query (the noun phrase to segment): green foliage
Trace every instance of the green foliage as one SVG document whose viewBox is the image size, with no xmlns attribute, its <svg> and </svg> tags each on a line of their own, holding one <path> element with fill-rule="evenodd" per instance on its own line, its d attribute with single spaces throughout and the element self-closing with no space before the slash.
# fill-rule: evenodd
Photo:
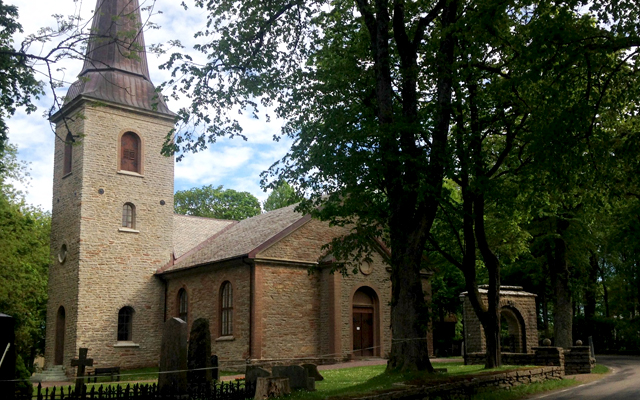
<svg viewBox="0 0 640 400">
<path fill-rule="evenodd" d="M 18 107 L 24 107 L 29 114 L 37 108 L 31 101 L 42 93 L 42 84 L 35 79 L 33 70 L 24 55 L 18 54 L 13 46 L 13 36 L 17 33 L 22 31 L 21 25 L 17 22 L 18 10 L 16 6 L 4 4 L 4 0 L 0 0 L 0 153 L 7 141 L 7 128 L 5 120 L 13 115 Z M 0 174 L 3 174 L 3 162 L 0 158 Z"/>
<path fill-rule="evenodd" d="M 15 147 L 8 146 L 2 156 L 11 161 L 5 165 L 18 167 L 0 175 L 0 252 L 3 256 L 2 268 L 0 268 L 0 311 L 15 318 L 16 340 L 17 354 L 30 365 L 34 356 L 42 352 L 44 348 L 45 322 L 46 311 L 48 268 L 50 261 L 49 250 L 50 214 L 26 205 L 17 191 L 6 181 L 6 177 L 13 175 L 19 178 L 22 165 L 15 160 Z"/>
<path fill-rule="evenodd" d="M 266 211 L 271 211 L 291 205 L 299 202 L 304 198 L 297 194 L 294 188 L 289 185 L 286 181 L 280 181 L 274 186 L 272 191 L 263 204 L 263 209 Z"/>
<path fill-rule="evenodd" d="M 167 138 L 165 152 L 199 151 L 221 136 L 242 136 L 242 128 L 232 114 L 237 111 L 268 119 L 264 109 L 274 108 L 276 115 L 286 121 L 281 133 L 294 139 L 290 152 L 263 175 L 263 184 L 283 179 L 311 197 L 301 202 L 301 208 L 330 223 L 353 228 L 348 235 L 332 241 L 328 250 L 347 267 L 369 257 L 371 237 L 382 238 L 391 249 L 392 313 L 394 337 L 422 337 L 425 309 L 417 282 L 424 248 L 459 268 L 471 293 L 480 281 L 487 280 L 492 298 L 487 306 L 472 300 L 485 329 L 497 329 L 497 289 L 502 266 L 515 266 L 523 258 L 530 263 L 541 255 L 529 256 L 532 237 L 558 254 L 546 263 L 586 265 L 585 247 L 560 245 L 580 243 L 580 230 L 588 229 L 599 204 L 608 196 L 603 184 L 616 163 L 610 156 L 617 128 L 637 113 L 639 27 L 636 10 L 627 2 L 591 4 L 590 15 L 579 2 L 465 0 L 409 2 L 402 1 L 276 2 L 223 0 L 216 2 L 196 1 L 196 5 L 207 12 L 207 28 L 195 35 L 202 40 L 195 48 L 208 56 L 206 65 L 195 65 L 186 55 L 174 54 L 166 67 L 172 70 L 171 86 L 176 94 L 186 94 L 192 105 L 180 111 L 181 121 L 191 128 Z M 398 356 L 399 344 L 393 343 L 390 364 L 417 359 L 417 348 Z M 546 224 L 547 229 L 532 233 L 532 223 Z M 565 300 L 570 297 L 568 282 L 563 289 Z M 565 267 L 561 279 L 569 280 Z M 423 357 L 418 364 L 429 365 Z"/>
<path fill-rule="evenodd" d="M 179 214 L 221 219 L 240 220 L 258 215 L 261 211 L 259 202 L 256 197 L 248 192 L 239 192 L 232 189 L 223 189 L 223 186 L 213 187 L 211 184 L 200 188 L 194 188 L 187 190 L 176 192 L 174 196 L 174 211 Z"/>
</svg>

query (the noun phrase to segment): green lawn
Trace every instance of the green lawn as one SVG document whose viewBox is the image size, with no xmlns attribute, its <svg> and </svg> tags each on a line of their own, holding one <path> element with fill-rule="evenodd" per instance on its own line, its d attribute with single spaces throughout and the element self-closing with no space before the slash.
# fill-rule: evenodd
<svg viewBox="0 0 640 400">
<path fill-rule="evenodd" d="M 434 363 L 434 368 L 447 368 L 447 374 L 433 374 L 435 375 L 412 373 L 405 374 L 399 373 L 384 374 L 386 365 L 320 371 L 326 380 L 316 382 L 316 392 L 296 391 L 285 399 L 290 400 L 322 400 L 334 397 L 338 398 L 349 397 L 370 392 L 381 392 L 393 390 L 400 387 L 400 383 L 405 382 L 417 384 L 433 382 L 435 380 L 445 380 L 449 377 L 471 374 L 478 374 L 522 368 L 524 366 L 504 366 L 500 368 L 489 370 L 485 370 L 483 365 L 472 365 L 466 366 L 460 362 Z M 565 379 L 520 386 L 508 391 L 491 391 L 473 396 L 472 400 L 516 400 L 537 393 L 573 386 L 579 384 L 575 379 Z M 594 373 L 606 373 L 609 368 L 597 364 Z"/>
<path fill-rule="evenodd" d="M 486 373 L 520 368 L 523 366 L 505 366 L 492 370 L 485 370 L 483 365 L 464 365 L 460 362 L 435 363 L 434 368 L 447 368 L 447 373 L 426 374 L 422 373 L 385 373 L 386 365 L 371 366 L 320 371 L 325 379 L 316 383 L 316 392 L 296 391 L 286 398 L 290 400 L 317 400 L 335 397 L 346 397 L 369 392 L 383 392 L 397 389 L 401 387 L 401 383 L 406 382 L 414 384 L 428 383 L 437 380 L 445 380 L 449 377 L 471 374 Z"/>
<path fill-rule="evenodd" d="M 435 381 L 463 375 L 489 373 L 520 368 L 524 366 L 504 366 L 500 368 L 491 370 L 485 370 L 483 365 L 464 365 L 460 362 L 434 363 L 434 368 L 447 368 L 447 373 L 426 374 L 422 373 L 385 373 L 386 365 L 349 368 L 320 371 L 325 380 L 316 382 L 316 392 L 296 391 L 285 398 L 289 400 L 322 400 L 334 397 L 349 397 L 366 393 L 395 390 L 402 387 L 402 383 L 417 384 L 427 384 Z M 477 400 L 515 400 L 536 393 L 577 385 L 578 381 L 568 379 L 520 386 L 508 391 L 493 391 L 476 395 L 471 398 Z M 143 368 L 122 371 L 120 383 L 122 387 L 134 381 L 157 381 L 158 375 L 158 368 Z M 100 378 L 97 384 L 88 384 L 89 389 L 93 386 L 117 386 L 118 382 L 107 382 L 105 378 Z M 597 374 L 603 374 L 608 372 L 608 368 L 598 364 L 593 372 Z M 235 375 L 238 373 L 222 371 L 221 376 Z"/>
</svg>

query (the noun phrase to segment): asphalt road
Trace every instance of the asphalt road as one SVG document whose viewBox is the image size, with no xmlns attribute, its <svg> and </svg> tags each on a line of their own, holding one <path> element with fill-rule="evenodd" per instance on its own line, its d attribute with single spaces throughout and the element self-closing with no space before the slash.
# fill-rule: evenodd
<svg viewBox="0 0 640 400">
<path fill-rule="evenodd" d="M 597 356 L 597 362 L 610 368 L 611 373 L 604 378 L 584 385 L 531 397 L 530 399 L 566 400 L 571 399 L 587 400 L 596 399 L 635 400 L 640 399 L 640 357 L 624 356 Z"/>
</svg>

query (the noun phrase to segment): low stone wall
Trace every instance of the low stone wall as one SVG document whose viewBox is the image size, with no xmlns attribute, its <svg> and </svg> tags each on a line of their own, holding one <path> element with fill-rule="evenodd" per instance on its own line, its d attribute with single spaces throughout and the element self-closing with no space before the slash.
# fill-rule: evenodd
<svg viewBox="0 0 640 400">
<path fill-rule="evenodd" d="M 523 365 L 554 366 L 564 368 L 565 375 L 584 374 L 589 374 L 595 366 L 595 359 L 590 356 L 590 346 L 575 346 L 568 349 L 563 349 L 559 347 L 542 346 L 533 348 L 535 354 L 513 353 L 502 353 L 502 363 L 505 365 Z M 465 365 L 480 365 L 485 363 L 486 353 L 468 353 L 465 357 Z"/>
<path fill-rule="evenodd" d="M 227 360 L 219 362 L 219 370 L 243 373 L 245 372 L 247 366 L 258 366 L 264 368 L 271 368 L 275 366 L 298 365 L 306 364 L 325 365 L 338 363 L 346 361 L 344 358 L 328 358 L 325 357 L 321 358 L 308 358 L 286 359 L 260 359 L 238 360 Z"/>
<path fill-rule="evenodd" d="M 536 361 L 536 354 L 532 353 L 502 353 L 502 364 L 507 365 L 550 365 L 548 364 L 538 364 Z M 485 364 L 486 357 L 486 353 L 468 353 L 465 357 L 465 365 L 480 365 Z"/>
<path fill-rule="evenodd" d="M 578 374 L 589 374 L 595 366 L 595 359 L 591 357 L 590 346 L 574 346 L 565 351 L 564 355 L 565 361 L 565 374 L 569 375 Z"/>
<path fill-rule="evenodd" d="M 387 393 L 361 397 L 357 400 L 402 400 L 417 399 L 426 400 L 440 396 L 445 396 L 449 399 L 458 398 L 464 398 L 477 393 L 490 390 L 503 389 L 509 389 L 520 385 L 551 380 L 559 380 L 564 378 L 564 368 L 556 367 L 536 367 L 504 372 L 481 374 L 462 377 L 455 381 L 435 386 L 423 387 L 409 387 L 405 389 Z"/>
</svg>

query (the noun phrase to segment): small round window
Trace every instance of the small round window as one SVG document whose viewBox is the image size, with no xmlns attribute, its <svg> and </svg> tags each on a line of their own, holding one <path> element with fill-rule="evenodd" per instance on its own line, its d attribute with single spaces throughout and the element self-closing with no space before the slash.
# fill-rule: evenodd
<svg viewBox="0 0 640 400">
<path fill-rule="evenodd" d="M 58 255 L 58 259 L 60 263 L 64 263 L 68 254 L 67 245 L 63 243 L 60 248 Z"/>
<path fill-rule="evenodd" d="M 370 262 L 366 261 L 364 261 L 360 266 L 360 270 L 362 274 L 367 275 L 371 274 L 373 271 L 373 266 Z"/>
</svg>

